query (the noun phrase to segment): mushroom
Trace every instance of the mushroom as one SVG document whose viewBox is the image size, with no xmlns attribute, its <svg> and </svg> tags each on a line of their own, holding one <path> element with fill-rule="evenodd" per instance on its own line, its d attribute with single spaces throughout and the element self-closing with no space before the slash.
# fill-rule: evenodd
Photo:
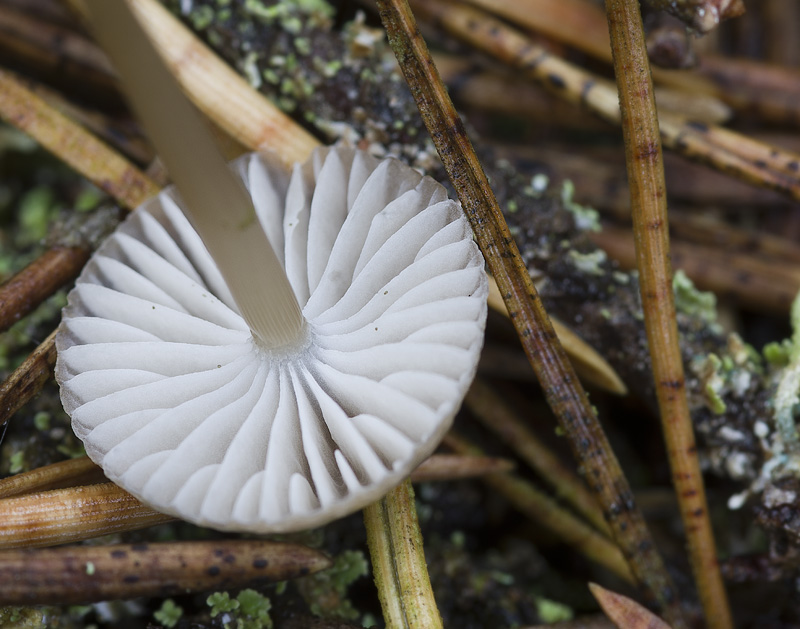
<svg viewBox="0 0 800 629">
<path fill-rule="evenodd" d="M 271 322 L 273 333 L 265 334 L 240 309 L 247 281 L 228 282 L 182 210 L 181 196 L 171 188 L 139 207 L 97 251 L 71 291 L 57 338 L 56 376 L 66 410 L 90 457 L 102 467 L 109 478 L 156 509 L 199 524 L 232 531 L 280 532 L 320 525 L 373 502 L 409 474 L 433 449 L 449 426 L 474 375 L 482 342 L 488 289 L 482 259 L 462 211 L 439 184 L 395 159 L 379 161 L 359 150 L 340 146 L 319 149 L 290 175 L 263 153 L 246 155 L 231 165 L 249 190 L 259 223 L 301 308 L 300 326 Z M 259 269 L 244 268 L 241 277 L 258 276 Z M 274 295 L 248 295 L 268 302 Z"/>
</svg>

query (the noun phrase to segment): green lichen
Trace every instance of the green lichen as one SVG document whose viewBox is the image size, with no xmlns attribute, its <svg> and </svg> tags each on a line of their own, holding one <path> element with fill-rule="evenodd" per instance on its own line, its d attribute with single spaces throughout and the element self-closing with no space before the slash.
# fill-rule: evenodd
<svg viewBox="0 0 800 629">
<path fill-rule="evenodd" d="M 176 605 L 172 599 L 165 599 L 162 604 L 160 609 L 156 611 L 153 615 L 156 621 L 169 628 L 176 626 L 183 613 L 183 609 L 180 606 Z"/>
<path fill-rule="evenodd" d="M 564 208 L 571 212 L 574 218 L 576 227 L 580 230 L 586 231 L 597 232 L 601 231 L 601 227 L 598 212 L 592 208 L 576 203 L 573 198 L 575 191 L 574 184 L 569 180 L 565 180 L 562 185 L 561 196 L 561 200 Z"/>
<path fill-rule="evenodd" d="M 534 598 L 537 613 L 543 623 L 548 625 L 560 622 L 564 622 L 572 620 L 574 616 L 573 610 L 569 607 L 561 603 L 539 596 Z"/>
<path fill-rule="evenodd" d="M 717 415 L 724 413 L 728 409 L 724 399 L 726 395 L 741 399 L 747 396 L 756 375 L 763 373 L 760 356 L 751 346 L 743 342 L 737 334 L 729 334 L 726 351 L 721 357 L 714 353 L 695 357 L 690 364 L 691 371 L 698 377 L 701 391 L 704 397 L 706 406 Z"/>
<path fill-rule="evenodd" d="M 796 455 L 800 454 L 800 438 L 794 418 L 794 408 L 800 401 L 798 394 L 800 390 L 800 293 L 792 304 L 790 319 L 793 331 L 792 338 L 788 345 L 788 363 L 780 376 L 774 399 L 774 419 L 786 451 Z"/>
<path fill-rule="evenodd" d="M 12 454 L 10 458 L 9 466 L 9 470 L 11 474 L 16 474 L 21 472 L 25 470 L 27 466 L 25 462 L 25 455 L 24 451 L 20 450 Z"/>
<path fill-rule="evenodd" d="M 682 270 L 677 270 L 673 278 L 673 288 L 675 296 L 675 305 L 677 312 L 699 318 L 708 324 L 715 325 L 717 321 L 716 304 L 716 297 L 712 292 L 699 291 L 694 285 L 692 281 Z"/>
<path fill-rule="evenodd" d="M 781 342 L 772 342 L 764 346 L 762 353 L 764 358 L 769 365 L 778 368 L 784 367 L 789 364 L 792 345 L 791 340 L 785 339 Z"/>
<path fill-rule="evenodd" d="M 597 249 L 589 253 L 581 253 L 575 250 L 571 250 L 567 253 L 569 258 L 578 270 L 585 274 L 600 276 L 604 275 L 605 271 L 602 266 L 607 260 L 607 254 L 602 249 Z"/>
</svg>

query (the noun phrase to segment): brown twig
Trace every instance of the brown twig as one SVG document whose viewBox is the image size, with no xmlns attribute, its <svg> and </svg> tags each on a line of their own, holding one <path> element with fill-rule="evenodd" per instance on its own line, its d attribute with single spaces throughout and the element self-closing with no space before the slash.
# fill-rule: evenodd
<svg viewBox="0 0 800 629">
<path fill-rule="evenodd" d="M 55 338 L 55 330 L 40 344 L 10 376 L 0 384 L 0 427 L 15 413 L 39 392 L 52 375 L 56 359 Z"/>
<path fill-rule="evenodd" d="M 84 249 L 75 247 L 55 247 L 48 250 L 32 263 L 0 286 L 0 332 L 4 331 L 34 309 L 44 300 L 65 284 L 75 278 L 89 257 L 89 252 Z"/>
<path fill-rule="evenodd" d="M 454 455 L 449 454 L 433 454 L 420 464 L 410 475 L 410 480 L 415 483 L 422 482 L 447 481 L 484 476 L 488 474 L 511 471 L 515 466 L 511 460 L 495 457 Z"/>
<path fill-rule="evenodd" d="M 682 268 L 699 288 L 711 291 L 718 295 L 731 297 L 744 307 L 781 314 L 788 313 L 790 306 L 800 287 L 800 266 L 781 264 L 747 255 L 678 241 L 673 243 L 670 250 L 673 268 Z M 636 267 L 633 235 L 629 230 L 605 226 L 602 232 L 591 234 L 592 240 L 626 268 Z"/>
<path fill-rule="evenodd" d="M 481 480 L 503 496 L 518 510 L 524 514 L 533 522 L 546 529 L 577 552 L 608 569 L 613 573 L 629 582 L 634 582 L 634 577 L 619 547 L 606 537 L 565 509 L 530 483 L 516 475 L 507 473 L 487 476 Z M 451 431 L 443 440 L 446 446 L 463 455 L 479 456 L 483 454 L 479 448 Z"/>
<path fill-rule="evenodd" d="M 29 135 L 43 146 L 125 206 L 132 209 L 158 192 L 159 187 L 132 165 L 80 126 L 55 110 L 18 81 L 10 72 L 0 69 L 0 117 Z"/>
<path fill-rule="evenodd" d="M 297 544 L 267 541 L 237 540 L 128 544 L 0 551 L 0 605 L 71 604 L 149 596 L 163 597 L 186 593 L 257 586 L 307 575 L 331 567 L 331 561 L 319 551 Z"/>
<path fill-rule="evenodd" d="M 480 165 L 420 35 L 406 0 L 378 0 L 379 10 L 391 44 L 427 127 L 474 231 L 478 243 L 497 282 L 526 352 L 542 385 L 546 397 L 564 429 L 592 487 L 602 505 L 616 540 L 630 564 L 631 570 L 652 599 L 656 600 L 675 623 L 680 623 L 681 613 L 669 578 L 617 461 L 549 320 Z"/>
<path fill-rule="evenodd" d="M 120 98 L 115 79 L 105 56 L 91 41 L 69 28 L 46 22 L 33 14 L 21 12 L 4 6 L 0 13 L 0 51 L 13 58 L 15 62 L 35 70 L 36 74 L 56 83 L 75 87 L 90 100 L 94 95 L 103 101 L 119 104 Z"/>
<path fill-rule="evenodd" d="M 606 535 L 612 534 L 595 498 L 586 488 L 579 477 L 565 466 L 561 462 L 546 445 L 542 443 L 517 415 L 510 405 L 488 385 L 477 377 L 473 382 L 465 400 L 466 406 L 484 426 L 499 436 L 509 446 L 554 489 L 556 497 L 571 505 L 575 510 L 586 518 L 596 529 Z"/>
<path fill-rule="evenodd" d="M 49 546 L 84 540 L 116 532 L 135 530 L 174 520 L 173 517 L 154 511 L 111 482 L 94 485 L 55 490 L 0 500 L 0 549 Z"/>
<path fill-rule="evenodd" d="M 723 629 L 732 627 L 731 614 L 718 566 L 715 547 L 685 388 L 685 380 L 677 326 L 670 264 L 666 195 L 659 129 L 639 4 L 638 0 L 609 0 L 606 6 L 618 87 L 636 243 L 636 253 L 646 330 L 657 396 L 674 484 L 687 537 L 690 558 L 708 626 Z"/>
<path fill-rule="evenodd" d="M 482 11 L 446 0 L 411 0 L 416 10 L 428 19 L 438 23 L 454 35 L 514 66 L 555 94 L 569 102 L 583 105 L 607 121 L 619 125 L 620 116 L 616 92 L 607 81 L 559 58 L 533 43 L 530 39 Z M 800 163 L 796 155 L 775 147 L 756 142 L 733 132 L 719 130 L 703 123 L 693 124 L 677 116 L 664 114 L 660 119 L 663 144 L 686 157 L 753 184 L 776 190 L 796 200 L 800 200 Z M 754 157 L 753 151 L 758 144 L 758 157 Z"/>
<path fill-rule="evenodd" d="M 0 498 L 8 498 L 35 492 L 39 492 L 71 486 L 101 482 L 105 479 L 101 469 L 87 457 L 83 456 L 49 465 L 2 479 L 0 479 Z"/>
</svg>

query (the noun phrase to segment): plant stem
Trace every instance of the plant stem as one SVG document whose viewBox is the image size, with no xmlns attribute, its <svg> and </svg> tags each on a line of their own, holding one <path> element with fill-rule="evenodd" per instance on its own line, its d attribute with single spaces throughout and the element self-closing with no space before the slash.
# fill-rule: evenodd
<svg viewBox="0 0 800 629">
<path fill-rule="evenodd" d="M 690 557 L 701 600 L 709 626 L 721 629 L 732 627 L 729 605 L 719 570 L 685 388 L 685 381 L 676 320 L 670 261 L 666 195 L 659 128 L 638 0 L 609 0 L 606 4 L 618 87 L 636 245 L 636 253 L 646 330 L 659 406 L 675 488 L 688 541 Z"/>
<path fill-rule="evenodd" d="M 405 481 L 379 501 L 364 508 L 364 517 L 375 579 L 387 629 L 437 629 L 443 626 L 433 595 L 424 555 L 423 544 L 415 507 L 413 490 L 409 481 Z"/>
<path fill-rule="evenodd" d="M 288 279 L 257 218 L 251 201 L 241 182 L 230 172 L 202 119 L 183 94 L 125 3 L 102 0 L 88 0 L 95 33 L 112 58 L 138 114 L 148 129 L 150 138 L 167 167 L 185 202 L 184 208 L 212 256 L 254 336 L 266 350 L 293 345 L 305 339 L 306 323 Z"/>
<path fill-rule="evenodd" d="M 18 410 L 37 394 L 52 375 L 56 359 L 55 339 L 56 331 L 53 331 L 23 362 L 7 379 L 0 383 L 0 428 Z"/>
<path fill-rule="evenodd" d="M 476 239 L 495 278 L 524 348 L 542 386 L 547 400 L 566 433 L 574 453 L 601 505 L 617 542 L 630 563 L 631 571 L 653 601 L 657 601 L 675 625 L 684 626 L 675 591 L 618 462 L 551 324 L 461 122 L 439 77 L 407 2 L 403 0 L 378 0 L 381 17 L 390 42 L 426 125 L 474 231 Z"/>
<path fill-rule="evenodd" d="M 411 0 L 415 9 L 428 19 L 434 21 L 459 38 L 515 67 L 559 97 L 571 103 L 584 106 L 600 117 L 614 124 L 619 124 L 618 98 L 614 89 L 604 78 L 571 64 L 537 45 L 528 37 L 480 10 L 443 0 Z M 661 133 L 665 146 L 694 161 L 706 164 L 720 171 L 752 184 L 778 191 L 796 200 L 800 200 L 800 177 L 796 171 L 786 174 L 784 165 L 797 169 L 800 159 L 791 152 L 746 138 L 740 134 L 703 124 L 698 125 L 674 115 L 661 115 Z M 758 153 L 765 152 L 771 156 L 766 162 L 753 157 L 754 145 L 760 145 Z M 720 141 L 723 135 L 729 140 Z"/>
<path fill-rule="evenodd" d="M 49 249 L 33 262 L 0 286 L 0 332 L 4 331 L 34 309 L 59 288 L 76 277 L 89 257 L 89 251 L 79 247 L 54 247 Z"/>
</svg>

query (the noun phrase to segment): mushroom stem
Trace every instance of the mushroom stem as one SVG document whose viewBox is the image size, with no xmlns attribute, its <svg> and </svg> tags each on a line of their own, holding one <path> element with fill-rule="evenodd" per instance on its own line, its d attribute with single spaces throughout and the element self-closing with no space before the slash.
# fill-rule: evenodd
<svg viewBox="0 0 800 629">
<path fill-rule="evenodd" d="M 285 272 L 262 228 L 246 190 L 229 170 L 203 121 L 171 76 L 125 2 L 109 2 L 105 0 L 86 0 L 96 36 L 110 56 L 127 90 L 127 95 L 183 198 L 191 221 L 218 267 L 242 315 L 258 344 L 267 349 L 277 349 L 302 343 L 306 336 L 306 322 Z"/>
</svg>

